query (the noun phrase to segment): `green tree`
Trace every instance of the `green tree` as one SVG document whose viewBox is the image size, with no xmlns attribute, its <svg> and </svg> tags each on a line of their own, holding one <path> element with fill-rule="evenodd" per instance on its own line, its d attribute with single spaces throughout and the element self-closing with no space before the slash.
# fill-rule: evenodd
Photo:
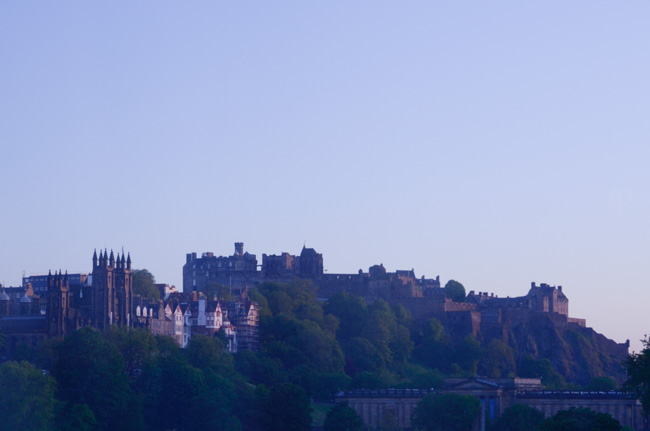
<svg viewBox="0 0 650 431">
<path fill-rule="evenodd" d="M 479 374 L 492 378 L 499 378 L 503 377 L 514 376 L 516 372 L 516 363 L 514 359 L 514 352 L 512 348 L 505 343 L 497 339 L 492 339 L 482 353 L 478 368 Z"/>
<path fill-rule="evenodd" d="M 468 334 L 457 345 L 453 362 L 457 363 L 466 374 L 475 375 L 477 371 L 477 367 L 481 354 L 480 344 L 472 334 Z"/>
<path fill-rule="evenodd" d="M 156 299 L 160 299 L 160 293 L 159 289 L 155 285 L 155 279 L 153 275 L 146 269 L 135 269 L 131 272 L 132 276 L 133 290 L 135 294 L 138 294 L 144 297 L 149 298 Z"/>
<path fill-rule="evenodd" d="M 413 354 L 423 365 L 440 370 L 444 370 L 448 368 L 452 361 L 451 360 L 453 350 L 449 340 L 445 333 L 444 327 L 438 319 L 430 318 L 425 323 L 421 330 L 420 345 L 414 350 Z"/>
<path fill-rule="evenodd" d="M 442 395 L 430 394 L 423 398 L 417 405 L 413 413 L 412 423 L 415 428 L 420 431 L 470 431 L 479 411 L 479 399 L 473 396 L 464 396 L 456 394 L 446 394 Z"/>
<path fill-rule="evenodd" d="M 613 391 L 617 389 L 617 385 L 615 381 L 610 377 L 604 376 L 600 377 L 593 377 L 585 387 L 586 390 L 591 391 Z"/>
<path fill-rule="evenodd" d="M 124 361 L 127 375 L 132 379 L 137 377 L 148 363 L 153 360 L 157 352 L 157 342 L 155 337 L 150 331 L 145 329 L 131 328 L 128 329 L 112 326 L 103 334 L 113 345 L 117 347 Z"/>
<path fill-rule="evenodd" d="M 624 384 L 625 389 L 635 392 L 640 398 L 645 412 L 650 414 L 650 339 L 647 335 L 642 341 L 643 345 L 643 349 L 638 353 L 634 352 L 630 354 L 623 364 L 628 378 Z"/>
<path fill-rule="evenodd" d="M 340 322 L 340 326 L 336 336 L 342 341 L 349 340 L 355 337 L 361 336 L 368 316 L 368 309 L 365 301 L 361 298 L 350 294 L 344 291 L 336 294 L 330 297 L 323 307 L 325 312 L 336 316 Z"/>
<path fill-rule="evenodd" d="M 311 424 L 312 420 L 311 415 L 312 409 L 308 398 L 304 390 L 298 386 L 290 383 L 283 383 L 272 388 L 265 410 L 265 415 L 269 418 L 268 422 L 264 424 L 267 431 L 307 431 L 311 430 Z"/>
<path fill-rule="evenodd" d="M 465 302 L 466 294 L 464 286 L 459 282 L 455 280 L 449 280 L 444 287 L 445 295 L 451 299 L 456 302 Z"/>
<path fill-rule="evenodd" d="M 598 413 L 586 408 L 571 408 L 568 410 L 563 410 L 542 422 L 538 429 L 540 431 L 620 431 L 622 428 L 620 423 L 609 415 L 604 413 Z"/>
<path fill-rule="evenodd" d="M 68 405 L 64 410 L 59 413 L 59 417 L 57 419 L 58 426 L 60 431 L 93 431 L 97 425 L 97 422 L 91 409 L 85 404 L 74 404 L 72 405 Z"/>
<path fill-rule="evenodd" d="M 0 420 L 0 430 L 28 430 L 43 431 L 50 430 L 54 418 L 55 396 L 55 389 L 56 383 L 52 377 L 48 376 L 28 362 L 6 362 L 0 366 Z"/>
<path fill-rule="evenodd" d="M 553 390 L 564 390 L 567 386 L 566 381 L 563 376 L 556 371 L 550 361 L 546 358 L 537 360 L 529 356 L 524 356 L 519 362 L 517 367 L 518 375 L 521 377 L 533 378 L 537 377 L 541 378 L 542 383 L 546 389 Z"/>
<path fill-rule="evenodd" d="M 540 424 L 544 421 L 544 414 L 540 411 L 527 405 L 521 404 L 515 404 L 507 408 L 506 408 L 501 416 L 490 429 L 494 431 L 535 431 Z"/>
<path fill-rule="evenodd" d="M 337 404 L 328 412 L 324 422 L 324 431 L 363 431 L 364 427 L 364 423 L 363 420 L 355 410 L 347 405 L 343 404 Z"/>
<path fill-rule="evenodd" d="M 62 400 L 71 404 L 87 404 L 97 419 L 97 430 L 124 429 L 142 429 L 143 425 L 138 400 L 129 384 L 124 361 L 117 347 L 103 337 L 99 331 L 85 327 L 65 338 L 56 348 L 57 358 L 52 372 L 57 381 L 60 396 Z"/>
<path fill-rule="evenodd" d="M 345 344 L 346 359 L 347 361 L 346 370 L 350 375 L 355 375 L 359 372 L 368 372 L 379 373 L 385 366 L 385 360 L 381 354 L 369 340 L 360 337 L 356 337 Z"/>
<path fill-rule="evenodd" d="M 196 334 L 190 340 L 185 351 L 191 365 L 205 371 L 210 371 L 221 376 L 232 376 L 235 372 L 234 361 L 232 355 L 228 353 L 222 340 L 214 337 L 210 337 Z"/>
</svg>

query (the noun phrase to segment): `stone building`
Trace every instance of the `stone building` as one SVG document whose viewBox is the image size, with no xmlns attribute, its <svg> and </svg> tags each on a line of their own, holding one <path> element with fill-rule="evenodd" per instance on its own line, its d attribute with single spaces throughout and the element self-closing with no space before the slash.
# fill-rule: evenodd
<svg viewBox="0 0 650 431">
<path fill-rule="evenodd" d="M 359 390 L 339 392 L 335 401 L 346 403 L 357 411 L 369 428 L 373 430 L 392 424 L 399 430 L 411 430 L 411 416 L 418 402 L 426 395 L 450 393 L 475 396 L 480 400 L 480 410 L 474 426 L 474 431 L 484 431 L 487 421 L 499 418 L 507 408 L 515 404 L 526 404 L 543 412 L 546 418 L 550 417 L 561 410 L 584 407 L 600 413 L 607 413 L 619 421 L 624 426 L 628 426 L 637 431 L 645 431 L 649 429 L 640 401 L 632 394 L 624 392 L 587 392 L 565 391 L 544 391 L 540 379 L 524 379 L 520 378 L 502 379 L 489 379 L 472 378 L 468 379 L 446 379 L 444 388 L 440 391 L 430 390 L 403 389 Z"/>
<path fill-rule="evenodd" d="M 257 268 L 257 260 L 255 255 L 244 252 L 244 244 L 239 242 L 235 244 L 235 253 L 231 256 L 215 256 L 210 252 L 203 253 L 201 257 L 197 257 L 197 253 L 187 253 L 186 262 L 183 268 L 183 292 L 190 292 L 195 291 L 203 292 L 214 286 L 224 286 L 230 289 L 233 294 L 240 294 L 248 286 L 255 286 L 261 282 L 260 273 Z"/>
<path fill-rule="evenodd" d="M 148 329 L 154 334 L 169 336 L 175 339 L 179 346 L 186 347 L 193 335 L 201 335 L 212 337 L 218 333 L 224 337 L 227 343 L 226 349 L 233 353 L 239 350 L 246 350 L 257 351 L 259 342 L 258 337 L 258 317 L 257 304 L 249 299 L 245 290 L 242 295 L 233 301 L 225 301 L 214 298 L 210 299 L 200 292 L 178 292 L 170 293 L 166 299 L 156 301 L 143 299 L 136 295 L 135 302 L 135 326 Z"/>
<path fill-rule="evenodd" d="M 369 301 L 379 298 L 389 300 L 396 298 L 422 297 L 424 292 L 430 289 L 440 289 L 440 279 L 416 278 L 413 270 L 387 272 L 383 265 L 373 265 L 367 273 L 362 270 L 354 274 L 325 273 L 322 253 L 317 252 L 312 248 L 303 247 L 299 255 L 294 255 L 284 252 L 278 255 L 262 254 L 262 264 L 258 265 L 256 256 L 244 251 L 244 244 L 239 242 L 235 244 L 235 253 L 231 256 L 215 256 L 210 252 L 203 253 L 199 258 L 196 253 L 188 253 L 183 268 L 183 292 L 195 291 L 203 292 L 215 286 L 223 286 L 229 288 L 233 294 L 241 294 L 245 288 L 251 289 L 264 282 L 291 282 L 294 278 L 311 279 L 318 288 L 318 298 L 325 300 L 333 294 L 343 291 L 362 297 Z"/>
</svg>

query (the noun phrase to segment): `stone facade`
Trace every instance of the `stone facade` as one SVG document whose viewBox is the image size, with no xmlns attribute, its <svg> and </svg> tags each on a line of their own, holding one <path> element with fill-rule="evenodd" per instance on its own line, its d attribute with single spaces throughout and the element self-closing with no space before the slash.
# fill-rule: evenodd
<svg viewBox="0 0 650 431">
<path fill-rule="evenodd" d="M 487 421 L 499 418 L 506 408 L 518 403 L 525 404 L 542 411 L 547 418 L 561 410 L 584 407 L 594 411 L 609 414 L 616 419 L 624 426 L 628 426 L 637 431 L 645 431 L 649 429 L 640 401 L 630 393 L 620 392 L 593 392 L 547 391 L 542 390 L 541 380 L 516 378 L 508 379 L 445 379 L 445 387 L 441 391 L 408 389 L 356 390 L 340 392 L 335 401 L 346 403 L 356 410 L 370 429 L 380 429 L 390 423 L 400 430 L 411 430 L 411 416 L 418 402 L 425 396 L 432 393 L 438 394 L 449 393 L 476 396 L 480 401 L 480 410 L 474 426 L 474 431 L 484 431 Z"/>
<path fill-rule="evenodd" d="M 135 326 L 149 329 L 153 334 L 171 336 L 182 347 L 186 347 L 189 341 L 193 335 L 204 335 L 210 337 L 220 333 L 227 339 L 227 349 L 233 353 L 239 350 L 246 350 L 257 351 L 259 342 L 258 337 L 258 305 L 249 299 L 245 290 L 242 295 L 233 301 L 225 301 L 208 298 L 200 292 L 182 293 L 178 292 L 170 293 L 166 299 L 156 301 L 146 300 L 136 296 L 135 317 Z"/>
<path fill-rule="evenodd" d="M 11 305 L 11 294 L 0 294 L 0 328 L 8 337 L 6 350 L 7 356 L 11 357 L 16 347 L 22 343 L 30 347 L 34 347 L 48 337 L 58 337 L 66 335 L 84 326 L 89 326 L 102 330 L 111 325 L 129 327 L 133 325 L 132 319 L 133 301 L 130 256 L 109 254 L 100 251 L 99 257 L 94 252 L 92 277 L 82 274 L 70 276 L 61 272 L 47 274 L 46 305 L 41 303 L 41 295 L 34 294 L 33 283 L 40 285 L 42 276 L 24 279 L 23 295 L 17 304 Z"/>
</svg>

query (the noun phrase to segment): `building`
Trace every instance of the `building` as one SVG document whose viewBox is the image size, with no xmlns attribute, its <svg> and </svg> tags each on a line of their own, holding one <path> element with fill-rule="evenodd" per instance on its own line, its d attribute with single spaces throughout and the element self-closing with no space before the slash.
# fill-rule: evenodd
<svg viewBox="0 0 650 431">
<path fill-rule="evenodd" d="M 3 289 L 0 299 L 0 328 L 7 336 L 6 353 L 9 358 L 20 345 L 34 347 L 48 337 L 58 337 L 66 335 L 84 326 L 90 326 L 102 331 L 112 324 L 121 327 L 132 327 L 133 302 L 130 255 L 109 253 L 105 250 L 97 256 L 96 251 L 93 256 L 93 271 L 91 276 L 85 274 L 49 273 L 46 277 L 46 288 L 43 292 L 43 276 L 32 276 L 23 278 L 24 287 Z M 42 293 L 37 295 L 34 286 Z M 22 292 L 18 301 L 18 289 Z"/>
<path fill-rule="evenodd" d="M 27 277 L 23 276 L 22 283 L 23 288 L 31 287 L 35 294 L 46 296 L 48 287 L 48 274 L 42 274 L 40 275 L 32 275 Z M 68 274 L 68 280 L 70 285 L 81 285 L 90 284 L 90 274 L 78 273 L 76 274 Z"/>
<path fill-rule="evenodd" d="M 226 348 L 233 353 L 239 350 L 247 350 L 256 351 L 259 345 L 258 334 L 258 317 L 257 304 L 249 299 L 245 290 L 242 295 L 233 301 L 227 301 L 214 298 L 210 298 L 199 292 L 184 293 L 178 292 L 170 293 L 167 298 L 156 301 L 143 299 L 136 295 L 135 302 L 135 326 L 149 329 L 153 334 L 169 336 L 175 339 L 179 346 L 186 347 L 193 335 L 201 335 L 212 337 L 218 334 L 224 338 L 227 344 Z"/>
<path fill-rule="evenodd" d="M 319 298 L 325 300 L 333 294 L 343 291 L 366 298 L 369 302 L 379 297 L 388 300 L 401 297 L 422 297 L 426 290 L 441 288 L 439 279 L 416 278 L 413 270 L 397 271 L 391 274 L 381 265 L 372 266 L 367 273 L 362 270 L 354 274 L 333 274 L 324 272 L 323 254 L 317 252 L 312 248 L 303 247 L 299 255 L 292 255 L 286 252 L 276 255 L 263 254 L 261 266 L 257 263 L 256 255 L 244 251 L 244 244 L 239 242 L 235 244 L 235 253 L 231 256 L 216 256 L 211 252 L 207 252 L 198 257 L 196 253 L 188 253 L 183 268 L 183 292 L 194 291 L 205 292 L 220 286 L 228 289 L 231 293 L 239 295 L 247 288 L 251 289 L 265 282 L 290 282 L 297 278 L 312 280 L 318 287 Z"/>
<path fill-rule="evenodd" d="M 389 424 L 395 424 L 399 430 L 411 430 L 411 416 L 418 402 L 424 397 L 430 394 L 452 393 L 475 396 L 480 400 L 480 410 L 474 426 L 474 431 L 484 431 L 487 421 L 499 418 L 507 408 L 515 404 L 524 404 L 540 410 L 547 419 L 559 411 L 573 408 L 588 408 L 596 412 L 607 413 L 616 419 L 623 425 L 638 431 L 644 431 L 649 429 L 640 401 L 633 394 L 624 392 L 544 391 L 539 378 L 525 379 L 520 378 L 494 379 L 468 378 L 470 379 L 446 379 L 444 388 L 439 391 L 433 390 L 405 389 L 355 390 L 340 392 L 336 397 L 337 402 L 346 403 L 356 410 L 370 429 L 378 429 Z"/>
</svg>

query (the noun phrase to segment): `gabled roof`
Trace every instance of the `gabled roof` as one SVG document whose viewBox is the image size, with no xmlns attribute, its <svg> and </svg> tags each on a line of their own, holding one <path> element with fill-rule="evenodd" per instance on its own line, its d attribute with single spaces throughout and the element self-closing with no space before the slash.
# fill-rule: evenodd
<svg viewBox="0 0 650 431">
<path fill-rule="evenodd" d="M 452 380 L 451 384 L 446 385 L 445 389 L 490 389 L 494 390 L 500 388 L 500 385 L 492 382 L 474 377 L 468 379 L 457 382 L 456 379 L 449 379 Z"/>
</svg>

